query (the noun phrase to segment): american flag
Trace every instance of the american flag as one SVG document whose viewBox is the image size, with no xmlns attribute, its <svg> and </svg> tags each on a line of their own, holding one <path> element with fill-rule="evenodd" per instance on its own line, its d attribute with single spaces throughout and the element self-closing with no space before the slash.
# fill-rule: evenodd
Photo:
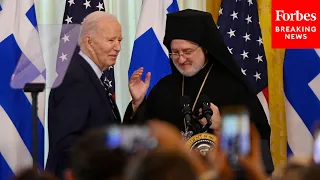
<svg viewBox="0 0 320 180">
<path fill-rule="evenodd" d="M 269 120 L 268 99 L 268 87 L 267 64 L 262 37 L 258 13 L 257 3 L 256 0 L 222 0 L 220 9 L 219 10 L 219 16 L 217 25 L 223 37 L 225 43 L 229 51 L 239 66 L 243 75 L 246 76 L 250 84 L 251 84 L 261 103 Z"/>
<path fill-rule="evenodd" d="M 69 0 L 66 2 L 63 20 L 62 24 L 81 24 L 86 16 L 91 13 L 95 11 L 105 11 L 104 1 L 102 0 Z M 114 69 L 115 68 L 111 67 L 103 73 L 107 74 L 106 75 L 109 81 L 111 81 L 112 87 L 112 93 L 115 94 L 115 86 Z M 63 59 L 63 54 L 58 54 L 57 66 L 58 68 L 58 63 L 62 63 L 60 62 L 63 61 L 60 57 L 62 56 Z M 61 33 L 61 39 L 67 39 L 70 34 L 65 34 Z M 75 54 L 79 52 L 79 46 L 78 48 L 77 46 Z M 59 49 L 64 49 L 60 47 Z"/>
</svg>

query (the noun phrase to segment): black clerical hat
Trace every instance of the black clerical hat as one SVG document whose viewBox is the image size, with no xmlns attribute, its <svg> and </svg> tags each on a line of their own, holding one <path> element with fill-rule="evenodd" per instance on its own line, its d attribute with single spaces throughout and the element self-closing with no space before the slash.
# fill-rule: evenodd
<svg viewBox="0 0 320 180">
<path fill-rule="evenodd" d="M 202 11 L 190 9 L 187 9 L 176 12 L 167 14 L 166 27 L 165 31 L 165 35 L 163 43 L 167 48 L 170 53 L 171 49 L 170 43 L 174 39 L 182 39 L 191 41 L 199 44 L 202 48 L 206 49 L 211 56 L 220 61 L 225 61 L 226 58 L 233 62 L 230 63 L 234 64 L 232 57 L 228 50 L 216 25 L 210 13 Z M 229 66 L 230 64 L 224 64 Z"/>
<path fill-rule="evenodd" d="M 218 28 L 217 27 L 210 13 L 202 11 L 190 9 L 187 9 L 176 12 L 167 14 L 166 26 L 164 39 L 163 43 L 167 48 L 170 53 L 171 51 L 171 41 L 175 39 L 179 39 L 188 40 L 196 43 L 206 50 L 211 58 L 208 58 L 211 60 L 212 58 L 216 60 L 226 67 L 232 74 L 242 81 L 245 81 L 239 67 L 233 59 L 233 58 L 226 46 Z M 171 63 L 172 71 L 177 73 L 177 71 L 172 62 Z"/>
<path fill-rule="evenodd" d="M 167 14 L 166 28 L 165 33 L 164 41 L 164 45 L 170 50 L 170 44 L 173 39 L 181 39 L 188 40 L 194 42 L 198 44 L 203 48 L 208 49 L 209 47 L 210 41 L 214 40 L 214 36 L 213 39 L 208 39 L 211 34 L 219 33 L 216 27 L 212 17 L 210 13 L 191 9 L 187 9 L 178 12 L 172 13 Z"/>
</svg>

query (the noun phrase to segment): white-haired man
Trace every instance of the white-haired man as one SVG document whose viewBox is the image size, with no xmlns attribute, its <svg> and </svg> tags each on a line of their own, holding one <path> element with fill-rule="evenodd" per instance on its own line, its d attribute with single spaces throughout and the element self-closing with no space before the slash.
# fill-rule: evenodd
<svg viewBox="0 0 320 180">
<path fill-rule="evenodd" d="M 79 40 L 80 52 L 74 54 L 62 83 L 59 87 L 51 91 L 49 99 L 49 114 L 48 119 L 49 141 L 49 154 L 46 169 L 62 179 L 63 173 L 68 166 L 69 162 L 69 152 L 70 148 L 79 137 L 90 129 L 111 124 L 117 124 L 121 123 L 121 119 L 120 114 L 112 94 L 105 75 L 103 72 L 111 66 L 115 65 L 117 57 L 120 51 L 122 38 L 121 26 L 115 17 L 108 13 L 96 11 L 88 15 L 83 22 Z M 133 104 L 137 104 L 135 97 L 143 97 L 147 90 L 150 79 L 150 75 L 146 82 L 137 82 L 130 86 L 132 90 Z"/>
</svg>

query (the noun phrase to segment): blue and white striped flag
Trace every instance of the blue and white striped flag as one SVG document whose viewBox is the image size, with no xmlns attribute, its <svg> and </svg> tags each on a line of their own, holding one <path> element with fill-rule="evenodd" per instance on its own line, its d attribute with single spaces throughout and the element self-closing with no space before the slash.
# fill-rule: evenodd
<svg viewBox="0 0 320 180">
<path fill-rule="evenodd" d="M 289 150 L 289 154 L 302 156 L 306 155 L 310 156 L 312 152 L 314 137 L 313 139 L 313 134 L 316 123 L 316 121 L 320 120 L 320 50 L 312 49 L 295 50 L 286 50 L 284 65 L 284 83 L 285 101 L 286 113 L 287 131 Z"/>
<path fill-rule="evenodd" d="M 32 114 L 31 95 L 25 93 L 20 89 L 14 89 L 10 87 L 10 82 L 22 52 L 25 56 L 31 59 L 22 63 L 30 72 L 34 72 L 34 79 L 29 82 L 41 81 L 44 82 L 45 78 L 43 74 L 45 70 L 44 62 L 39 62 L 31 58 L 37 53 L 41 52 L 41 48 L 37 29 L 35 28 L 37 24 L 35 12 L 35 8 L 33 0 L 0 0 L 0 88 L 0 180 L 10 179 L 13 175 L 26 168 L 32 167 Z M 44 118 L 44 99 L 45 97 L 44 92 L 39 94 L 39 101 L 38 108 L 39 116 L 38 120 L 39 134 L 39 156 L 39 164 L 43 169 L 44 159 L 44 130 L 43 126 Z M 30 37 L 35 38 L 30 40 Z"/>
<path fill-rule="evenodd" d="M 166 18 L 166 14 L 179 11 L 177 0 L 143 0 L 140 16 L 136 33 L 136 39 L 134 43 L 131 61 L 128 73 L 129 80 L 134 71 L 141 67 L 144 67 L 144 72 L 142 78 L 144 79 L 147 72 L 151 72 L 151 79 L 150 86 L 147 92 L 147 96 L 148 95 L 153 86 L 156 85 L 159 80 L 165 76 L 171 73 L 170 60 L 168 56 L 168 52 L 166 48 L 163 44 L 163 40 L 165 33 Z"/>
</svg>

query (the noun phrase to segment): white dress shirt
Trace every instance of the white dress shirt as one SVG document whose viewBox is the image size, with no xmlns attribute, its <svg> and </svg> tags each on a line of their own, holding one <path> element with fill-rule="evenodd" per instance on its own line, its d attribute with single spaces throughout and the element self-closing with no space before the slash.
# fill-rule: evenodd
<svg viewBox="0 0 320 180">
<path fill-rule="evenodd" d="M 100 79 L 100 76 L 101 78 L 103 72 L 102 72 L 96 64 L 86 55 L 80 50 L 79 54 L 87 61 L 94 71 L 99 79 Z"/>
</svg>

